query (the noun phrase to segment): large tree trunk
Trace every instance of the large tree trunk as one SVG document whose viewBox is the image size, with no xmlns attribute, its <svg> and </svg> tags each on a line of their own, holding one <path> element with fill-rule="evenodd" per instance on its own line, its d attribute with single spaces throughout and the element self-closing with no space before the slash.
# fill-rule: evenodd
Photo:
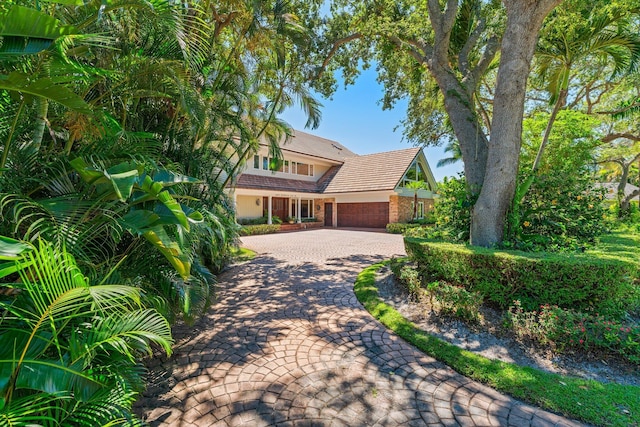
<svg viewBox="0 0 640 427">
<path fill-rule="evenodd" d="M 502 241 L 508 208 L 511 204 L 515 191 L 520 152 L 525 91 L 531 63 L 540 28 L 546 16 L 562 0 L 503 0 L 507 13 L 506 29 L 502 39 L 501 56 L 497 79 L 491 137 L 489 142 L 486 171 L 481 192 L 472 212 L 471 245 L 491 246 Z"/>
<path fill-rule="evenodd" d="M 464 172 L 468 187 L 471 192 L 477 194 L 482 186 L 485 174 L 488 150 L 488 141 L 484 132 L 473 109 L 473 101 L 458 80 L 452 73 L 450 69 L 434 66 L 431 71 L 437 82 L 444 98 L 444 106 L 449 118 L 458 141 L 464 162 Z"/>
<path fill-rule="evenodd" d="M 617 189 L 617 195 L 619 211 L 618 214 L 621 218 L 626 215 L 630 209 L 630 199 L 625 198 L 625 192 L 626 186 L 628 182 L 629 170 L 632 163 L 619 162 L 622 167 L 622 172 L 619 183 Z"/>
<path fill-rule="evenodd" d="M 441 9 L 441 2 L 437 0 L 428 0 L 429 17 L 434 33 L 433 47 L 426 64 L 430 72 L 435 79 L 444 98 L 444 106 L 455 134 L 459 142 L 464 164 L 464 170 L 468 188 L 473 192 L 477 194 L 483 182 L 487 157 L 487 139 L 474 108 L 473 95 L 477 88 L 478 79 L 468 75 L 465 85 L 460 81 L 458 76 L 451 67 L 450 48 L 450 37 L 455 24 L 458 8 L 458 0 L 447 0 L 444 9 Z M 486 66 L 495 55 L 495 49 L 486 55 L 488 62 L 482 66 Z"/>
</svg>

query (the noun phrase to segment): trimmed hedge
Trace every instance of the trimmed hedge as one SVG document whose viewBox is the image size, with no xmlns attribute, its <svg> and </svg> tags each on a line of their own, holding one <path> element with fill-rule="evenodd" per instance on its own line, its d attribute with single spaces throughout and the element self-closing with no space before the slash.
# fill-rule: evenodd
<svg viewBox="0 0 640 427">
<path fill-rule="evenodd" d="M 239 234 L 243 236 L 254 235 L 259 235 L 275 233 L 280 230 L 280 224 L 270 224 L 272 225 L 264 224 L 259 225 L 250 225 L 244 226 L 240 229 Z"/>
<path fill-rule="evenodd" d="M 639 267 L 637 263 L 596 257 L 584 254 L 573 255 L 494 250 L 440 242 L 430 242 L 423 239 L 404 237 L 407 254 L 417 264 L 421 272 L 433 278 L 456 283 L 464 286 L 469 290 L 481 292 L 487 300 L 494 302 L 504 309 L 510 306 L 514 300 L 519 300 L 526 310 L 537 310 L 542 304 L 550 304 L 562 307 L 615 315 L 634 308 L 639 304 L 640 284 L 638 280 Z"/>
<path fill-rule="evenodd" d="M 390 223 L 386 225 L 386 230 L 388 233 L 395 234 L 404 234 L 406 231 L 408 229 L 421 227 L 423 225 L 416 223 Z"/>
</svg>

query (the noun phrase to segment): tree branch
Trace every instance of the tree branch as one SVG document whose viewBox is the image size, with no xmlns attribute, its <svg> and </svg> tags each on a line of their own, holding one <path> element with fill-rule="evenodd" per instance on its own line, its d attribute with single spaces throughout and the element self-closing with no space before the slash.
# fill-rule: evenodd
<svg viewBox="0 0 640 427">
<path fill-rule="evenodd" d="M 397 47 L 401 48 L 405 47 L 408 48 L 410 54 L 418 63 L 423 64 L 427 63 L 427 58 L 431 52 L 431 47 L 417 41 L 409 40 L 403 40 L 396 36 L 390 36 L 389 40 L 393 42 Z"/>
<path fill-rule="evenodd" d="M 459 54 L 459 65 L 462 73 L 466 75 L 470 72 L 469 63 L 469 55 L 471 51 L 476 44 L 486 27 L 486 19 L 480 19 L 476 27 L 465 43 Z"/>
<path fill-rule="evenodd" d="M 635 135 L 627 133 L 611 133 L 601 138 L 602 142 L 607 143 L 611 142 L 617 139 L 628 139 L 634 141 L 640 141 L 640 135 Z"/>
<path fill-rule="evenodd" d="M 500 38 L 495 35 L 490 37 L 487 43 L 481 58 L 476 66 L 472 72 L 474 82 L 477 82 L 485 73 L 495 57 L 500 47 Z"/>
<path fill-rule="evenodd" d="M 623 108 L 615 110 L 603 111 L 599 111 L 596 113 L 601 114 L 608 114 L 610 115 L 622 113 L 632 109 L 640 107 L 640 101 L 631 104 Z"/>
<path fill-rule="evenodd" d="M 317 79 L 321 77 L 329 63 L 339 48 L 344 45 L 354 40 L 359 39 L 363 37 L 361 33 L 355 33 L 335 41 L 320 67 L 318 67 L 317 72 L 313 79 Z"/>
</svg>

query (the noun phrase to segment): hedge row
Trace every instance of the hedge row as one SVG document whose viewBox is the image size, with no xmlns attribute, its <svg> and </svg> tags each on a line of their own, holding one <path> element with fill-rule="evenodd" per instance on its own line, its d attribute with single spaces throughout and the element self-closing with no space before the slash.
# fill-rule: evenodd
<svg viewBox="0 0 640 427">
<path fill-rule="evenodd" d="M 264 224 L 258 225 L 248 225 L 244 226 L 240 229 L 239 234 L 243 236 L 269 234 L 278 232 L 280 229 L 280 224 L 270 224 L 272 225 Z"/>
<path fill-rule="evenodd" d="M 413 223 L 390 223 L 386 225 L 386 230 L 388 233 L 395 234 L 404 234 L 407 229 L 421 227 L 421 224 Z"/>
<path fill-rule="evenodd" d="M 487 300 L 491 301 L 506 309 L 517 299 L 526 310 L 536 310 L 543 304 L 557 305 L 564 308 L 593 311 L 597 313 L 618 314 L 638 307 L 640 301 L 639 264 L 613 259 L 603 259 L 585 254 L 573 255 L 494 250 L 447 243 L 433 242 L 408 237 L 404 239 L 407 253 L 418 265 L 419 270 L 434 279 L 457 283 L 468 289 L 481 292 Z"/>
</svg>

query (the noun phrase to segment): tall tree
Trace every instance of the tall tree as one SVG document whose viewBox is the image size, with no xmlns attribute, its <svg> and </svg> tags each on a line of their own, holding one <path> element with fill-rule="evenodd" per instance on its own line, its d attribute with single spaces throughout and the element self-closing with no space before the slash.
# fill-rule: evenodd
<svg viewBox="0 0 640 427">
<path fill-rule="evenodd" d="M 503 237 L 506 215 L 515 193 L 520 153 L 525 93 L 532 60 L 540 29 L 546 16 L 562 0 L 543 0 L 534 2 L 527 0 L 504 0 L 507 13 L 506 26 L 502 41 L 500 63 L 497 78 L 493 109 L 492 132 L 489 145 L 487 166 L 481 191 L 472 213 L 471 230 L 471 243 L 480 246 L 488 246 L 501 242 Z"/>
<path fill-rule="evenodd" d="M 396 99 L 407 93 L 414 99 L 427 99 L 424 89 L 431 87 L 425 80 L 435 81 L 451 126 L 460 145 L 467 184 L 472 193 L 479 194 L 472 220 L 471 244 L 489 246 L 502 241 L 505 217 L 514 192 L 517 172 L 524 97 L 531 60 L 540 28 L 546 16 L 562 0 L 504 0 L 504 10 L 497 1 L 459 0 L 416 2 L 376 1 L 356 2 L 343 0 L 334 2 L 333 16 L 325 36 L 333 41 L 324 51 L 325 57 L 319 70 L 343 68 L 347 84 L 352 81 L 361 60 L 367 65 L 372 61 L 377 61 L 380 78 L 385 84 L 388 99 Z M 501 51 L 495 90 L 492 121 L 489 128 L 479 107 L 478 92 L 483 76 L 492 67 L 497 51 Z M 321 73 L 324 78 L 319 87 L 331 92 L 331 73 Z"/>
</svg>

